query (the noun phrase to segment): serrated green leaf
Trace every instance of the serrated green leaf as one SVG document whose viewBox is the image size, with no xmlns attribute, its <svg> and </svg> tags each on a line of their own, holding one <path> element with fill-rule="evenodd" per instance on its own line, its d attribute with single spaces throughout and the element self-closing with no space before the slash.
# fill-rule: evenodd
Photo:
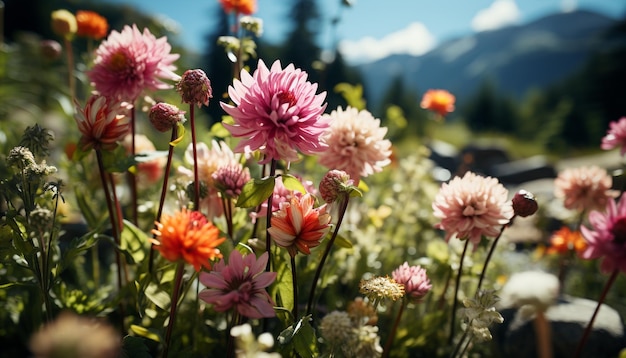
<svg viewBox="0 0 626 358">
<path fill-rule="evenodd" d="M 130 325 L 130 330 L 137 335 L 143 337 L 150 339 L 156 342 L 160 342 L 162 340 L 161 339 L 160 335 L 152 330 L 136 325 Z"/>
<path fill-rule="evenodd" d="M 348 248 L 348 249 L 353 247 L 352 243 L 347 239 L 341 235 L 339 234 L 338 234 L 335 239 L 334 244 L 342 248 Z"/>
<path fill-rule="evenodd" d="M 122 358 L 151 358 L 148 348 L 144 343 L 142 338 L 131 336 L 127 336 L 123 338 L 122 354 Z"/>
<path fill-rule="evenodd" d="M 242 189 L 240 196 L 238 197 L 236 206 L 243 208 L 252 208 L 258 206 L 272 195 L 275 184 L 275 177 L 267 177 L 260 179 L 253 179 L 247 182 Z"/>
<path fill-rule="evenodd" d="M 170 142 L 169 143 L 170 146 L 174 147 L 182 141 L 184 137 L 185 132 L 185 128 L 183 124 L 181 122 L 177 122 L 177 134 L 178 134 L 177 138 Z"/>
<path fill-rule="evenodd" d="M 292 191 L 297 191 L 305 195 L 306 191 L 306 190 L 303 184 L 294 176 L 289 174 L 286 174 L 282 175 L 282 182 L 285 188 Z"/>
</svg>

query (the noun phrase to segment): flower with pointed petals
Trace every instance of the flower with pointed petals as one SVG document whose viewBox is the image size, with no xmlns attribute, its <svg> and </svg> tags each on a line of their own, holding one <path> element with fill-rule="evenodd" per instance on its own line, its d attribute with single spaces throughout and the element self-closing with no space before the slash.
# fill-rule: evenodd
<svg viewBox="0 0 626 358">
<path fill-rule="evenodd" d="M 423 95 L 422 100 L 420 106 L 425 109 L 432 111 L 438 114 L 443 117 L 455 110 L 455 96 L 449 92 L 445 90 L 437 89 L 430 89 Z"/>
<path fill-rule="evenodd" d="M 84 10 L 80 10 L 76 12 L 77 30 L 77 35 L 97 40 L 104 38 L 107 34 L 109 26 L 107 20 L 99 14 L 95 12 L 91 11 Z"/>
<path fill-rule="evenodd" d="M 298 159 L 298 153 L 311 154 L 323 151 L 327 146 L 319 139 L 329 125 L 330 118 L 321 115 L 326 107 L 325 98 L 327 93 L 316 94 L 317 84 L 309 83 L 307 73 L 291 64 L 283 69 L 277 59 L 269 70 L 263 61 L 259 60 L 257 69 L 252 76 L 243 69 L 241 73 L 241 80 L 235 80 L 228 90 L 230 98 L 237 106 L 221 103 L 222 108 L 234 118 L 234 125 L 224 124 L 233 136 L 243 138 L 233 151 L 238 152 L 260 150 L 264 157 L 259 163 L 263 164 L 275 160 L 294 161 Z"/>
<path fill-rule="evenodd" d="M 608 202 L 617 195 L 616 191 L 611 190 L 612 184 L 612 177 L 608 174 L 606 170 L 597 166 L 589 166 L 587 167 L 570 168 L 562 171 L 555 180 L 555 196 L 564 200 L 564 207 L 568 209 L 581 211 L 586 210 L 600 210 L 604 208 Z"/>
<path fill-rule="evenodd" d="M 565 254 L 573 251 L 579 253 L 583 252 L 587 246 L 585 239 L 580 231 L 572 231 L 566 226 L 553 233 L 550 239 L 550 244 L 546 251 L 547 254 Z"/>
<path fill-rule="evenodd" d="M 344 170 L 356 183 L 361 178 L 382 171 L 382 168 L 390 163 L 391 149 L 391 142 L 383 137 L 387 134 L 387 128 L 380 126 L 380 120 L 373 117 L 371 113 L 366 110 L 360 110 L 349 106 L 344 110 L 340 107 L 328 114 L 323 115 L 332 123 L 324 137 L 329 148 L 319 155 L 319 163 L 330 169 Z"/>
<path fill-rule="evenodd" d="M 607 274 L 617 269 L 626 273 L 626 195 L 622 195 L 617 205 L 614 200 L 609 199 L 604 212 L 592 211 L 589 215 L 589 222 L 592 227 L 581 226 L 582 233 L 587 242 L 587 247 L 580 257 L 587 259 L 603 258 L 601 265 L 601 270 Z"/>
<path fill-rule="evenodd" d="M 610 150 L 617 147 L 620 147 L 620 154 L 623 156 L 626 152 L 626 117 L 622 117 L 617 121 L 612 121 L 609 125 L 610 127 L 606 135 L 602 139 L 601 148 L 604 150 Z"/>
<path fill-rule="evenodd" d="M 445 238 L 447 242 L 452 236 L 464 240 L 469 239 L 475 246 L 479 243 L 482 236 L 495 237 L 499 234 L 501 226 L 508 223 L 514 214 L 511 202 L 507 200 L 508 190 L 494 178 L 480 176 L 468 171 L 463 177 L 455 177 L 450 182 L 442 184 L 433 204 L 434 216 L 441 220 L 435 227 L 446 232 Z"/>
<path fill-rule="evenodd" d="M 286 248 L 292 257 L 295 257 L 298 251 L 304 254 L 310 254 L 310 248 L 318 246 L 330 227 L 331 216 L 326 211 L 326 204 L 316 208 L 313 207 L 315 200 L 311 194 L 307 193 L 301 197 L 294 196 L 290 201 L 281 203 L 279 211 L 275 212 L 271 220 L 271 227 L 267 230 L 277 245 Z"/>
<path fill-rule="evenodd" d="M 119 141 L 120 141 L 129 133 L 130 129 L 129 118 L 125 115 L 128 109 L 123 104 L 106 97 L 97 95 L 93 95 L 89 99 L 83 109 L 78 104 L 75 116 L 75 120 L 82 135 L 78 145 L 81 150 L 86 151 L 93 149 L 103 149 L 107 150 L 114 149 Z"/>
<path fill-rule="evenodd" d="M 224 10 L 224 12 L 229 13 L 234 11 L 240 14 L 250 15 L 256 12 L 256 0 L 219 0 Z"/>
<path fill-rule="evenodd" d="M 405 297 L 415 300 L 419 300 L 429 292 L 432 286 L 424 268 L 418 265 L 416 266 L 409 266 L 407 262 L 403 262 L 405 263 L 392 272 L 392 278 L 398 283 L 404 285 Z"/>
<path fill-rule="evenodd" d="M 239 163 L 227 164 L 229 165 L 219 167 L 213 174 L 212 176 L 215 188 L 225 197 L 233 199 L 239 196 L 243 187 L 251 178 L 248 167 L 244 167 Z"/>
<path fill-rule="evenodd" d="M 208 273 L 204 272 L 200 274 L 200 282 L 207 287 L 198 294 L 199 298 L 208 303 L 213 305 L 215 310 L 219 312 L 235 309 L 240 315 L 254 319 L 275 316 L 274 303 L 265 289 L 276 280 L 276 272 L 265 272 L 268 256 L 266 251 L 257 259 L 254 254 L 249 254 L 244 257 L 239 251 L 233 250 L 229 256 L 228 265 L 222 260 L 214 265 L 214 269 Z"/>
<path fill-rule="evenodd" d="M 226 238 L 219 238 L 219 229 L 206 219 L 201 212 L 184 210 L 171 215 L 163 214 L 160 221 L 156 223 L 156 228 L 153 232 L 159 240 L 151 240 L 155 245 L 155 249 L 159 251 L 163 257 L 170 261 L 175 262 L 179 260 L 183 260 L 193 266 L 196 271 L 200 271 L 202 267 L 209 269 L 211 268 L 210 261 L 223 257 L 218 247 Z"/>
<path fill-rule="evenodd" d="M 181 78 L 173 72 L 176 68 L 173 63 L 179 58 L 179 54 L 170 54 L 171 48 L 166 37 L 156 38 L 147 28 L 141 33 L 135 24 L 131 27 L 126 25 L 121 32 L 113 30 L 97 49 L 93 69 L 87 73 L 97 92 L 103 95 L 132 103 L 140 95 L 143 90 L 155 90 L 172 88 L 161 79 L 177 81 Z"/>
</svg>

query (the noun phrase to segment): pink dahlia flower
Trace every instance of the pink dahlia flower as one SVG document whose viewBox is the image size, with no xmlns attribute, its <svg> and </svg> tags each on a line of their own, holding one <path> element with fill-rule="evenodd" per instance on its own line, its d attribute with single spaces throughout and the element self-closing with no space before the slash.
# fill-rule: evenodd
<svg viewBox="0 0 626 358">
<path fill-rule="evenodd" d="M 626 117 L 622 117 L 617 121 L 613 121 L 609 124 L 610 128 L 607 133 L 602 139 L 601 148 L 604 150 L 610 150 L 617 147 L 620 147 L 620 154 L 623 156 L 626 152 Z"/>
<path fill-rule="evenodd" d="M 405 292 L 405 296 L 411 299 L 418 300 L 425 296 L 430 290 L 432 286 L 424 268 L 418 265 L 416 266 L 409 266 L 407 262 L 403 262 L 405 263 L 392 272 L 392 278 L 398 283 L 404 285 Z"/>
<path fill-rule="evenodd" d="M 329 229 L 331 217 L 326 211 L 326 204 L 316 208 L 313 207 L 315 200 L 313 196 L 308 193 L 301 197 L 294 197 L 288 202 L 284 202 L 280 204 L 280 210 L 274 213 L 271 222 L 271 227 L 267 230 L 277 245 L 286 248 L 292 257 L 295 257 L 298 251 L 304 254 L 310 254 L 310 249 L 319 245 Z"/>
<path fill-rule="evenodd" d="M 99 95 L 93 95 L 88 100 L 84 108 L 81 108 L 77 103 L 77 110 L 75 116 L 75 120 L 82 135 L 78 145 L 81 150 L 86 151 L 93 149 L 103 149 L 108 150 L 113 149 L 117 146 L 117 142 L 122 140 L 130 131 L 130 119 L 126 115 L 128 108 L 124 107 L 121 103 Z"/>
<path fill-rule="evenodd" d="M 608 200 L 605 212 L 593 211 L 589 214 L 589 220 L 591 227 L 580 226 L 582 233 L 588 244 L 586 249 L 582 252 L 581 256 L 586 259 L 593 259 L 603 257 L 601 268 L 602 272 L 609 273 L 618 270 L 626 273 L 626 195 L 622 195 L 617 206 L 614 200 Z"/>
<path fill-rule="evenodd" d="M 176 81 L 181 78 L 173 72 L 177 68 L 172 64 L 179 58 L 179 54 L 170 54 L 171 48 L 166 37 L 156 38 L 147 28 L 141 33 L 135 25 L 123 27 L 122 32 L 112 31 L 106 40 L 101 43 L 97 50 L 93 69 L 87 73 L 97 92 L 103 95 L 125 101 L 132 102 L 138 97 L 143 90 L 155 90 L 172 88 L 172 86 L 160 81 L 164 79 Z"/>
<path fill-rule="evenodd" d="M 210 304 L 214 305 L 215 310 L 219 312 L 235 309 L 240 315 L 254 319 L 275 316 L 274 303 L 265 288 L 274 282 L 277 274 L 273 272 L 265 272 L 268 256 L 266 252 L 257 259 L 254 254 L 249 254 L 244 257 L 239 251 L 233 250 L 229 257 L 228 266 L 222 260 L 215 265 L 212 271 L 208 273 L 204 272 L 200 273 L 200 282 L 207 287 L 198 294 L 199 298 Z"/>
<path fill-rule="evenodd" d="M 319 139 L 329 125 L 330 118 L 322 116 L 327 104 L 325 103 L 326 91 L 316 95 L 318 85 L 309 82 L 307 73 L 291 64 L 282 70 L 280 61 L 275 61 L 269 70 L 263 61 L 259 60 L 257 69 L 252 76 L 243 69 L 241 73 L 241 80 L 235 80 L 228 90 L 230 98 L 237 106 L 221 103 L 222 108 L 234 118 L 234 125 L 224 124 L 234 137 L 243 137 L 234 151 L 238 152 L 259 150 L 265 155 L 260 163 L 283 159 L 289 162 L 298 159 L 298 151 L 304 154 L 312 154 L 324 150 L 327 146 Z"/>
<path fill-rule="evenodd" d="M 344 170 L 356 183 L 361 178 L 382 171 L 382 168 L 390 163 L 391 147 L 391 142 L 383 137 L 387 134 L 387 128 L 380 126 L 380 120 L 373 117 L 371 113 L 366 110 L 361 110 L 348 106 L 344 111 L 340 106 L 329 115 L 323 115 L 332 123 L 324 138 L 328 146 L 327 150 L 320 154 L 319 163 L 330 169 Z"/>
<path fill-rule="evenodd" d="M 479 243 L 482 236 L 493 237 L 497 236 L 502 225 L 508 224 L 514 213 L 511 202 L 507 200 L 508 190 L 494 178 L 480 176 L 468 171 L 463 177 L 455 177 L 448 183 L 442 184 L 433 204 L 434 216 L 442 220 L 435 227 L 444 230 L 446 242 L 453 236 L 462 240 L 469 239 L 475 246 Z"/>
<path fill-rule="evenodd" d="M 608 201 L 617 196 L 617 192 L 611 190 L 612 184 L 612 177 L 608 174 L 606 170 L 596 166 L 572 168 L 561 171 L 555 181 L 555 196 L 564 200 L 564 207 L 568 209 L 581 211 L 586 210 L 600 210 L 606 207 Z"/>
</svg>

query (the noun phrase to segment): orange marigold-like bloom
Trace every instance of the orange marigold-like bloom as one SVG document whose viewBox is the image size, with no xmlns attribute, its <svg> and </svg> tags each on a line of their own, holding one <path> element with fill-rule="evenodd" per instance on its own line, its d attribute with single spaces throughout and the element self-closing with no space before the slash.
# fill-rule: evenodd
<svg viewBox="0 0 626 358">
<path fill-rule="evenodd" d="M 77 35 L 90 38 L 97 40 L 104 38 L 107 34 L 109 26 L 107 20 L 102 16 L 95 12 L 91 11 L 84 10 L 80 10 L 76 12 L 77 30 Z"/>
<path fill-rule="evenodd" d="M 577 230 L 575 231 L 570 230 L 568 227 L 563 227 L 551 235 L 550 241 L 550 245 L 545 252 L 548 254 L 562 254 L 566 253 L 570 251 L 574 251 L 578 253 L 582 252 L 587 248 L 587 244 L 583 237 L 581 232 Z"/>
<path fill-rule="evenodd" d="M 167 215 L 163 215 L 160 222 L 156 222 L 156 227 L 153 231 L 159 240 L 152 240 L 157 250 L 168 260 L 174 262 L 181 259 L 194 266 L 195 271 L 200 271 L 201 267 L 211 269 L 210 260 L 214 260 L 222 257 L 221 251 L 217 248 L 226 239 L 218 237 L 220 231 L 199 212 L 195 211 L 188 211 L 184 209 L 171 216 Z"/>
<path fill-rule="evenodd" d="M 446 90 L 436 89 L 430 89 L 423 95 L 422 100 L 420 106 L 425 109 L 430 110 L 444 117 L 455 109 L 455 96 Z"/>
<path fill-rule="evenodd" d="M 219 0 L 225 12 L 228 13 L 232 11 L 236 11 L 238 13 L 247 15 L 251 15 L 256 12 L 256 0 Z"/>
</svg>

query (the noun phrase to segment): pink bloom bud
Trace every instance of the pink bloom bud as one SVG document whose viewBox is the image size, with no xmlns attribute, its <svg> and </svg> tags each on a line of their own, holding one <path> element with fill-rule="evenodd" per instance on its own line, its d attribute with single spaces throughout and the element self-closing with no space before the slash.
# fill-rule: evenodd
<svg viewBox="0 0 626 358">
<path fill-rule="evenodd" d="M 203 104 L 208 107 L 210 97 L 212 99 L 212 87 L 209 79 L 203 70 L 199 69 L 192 70 L 187 70 L 183 75 L 181 79 L 176 86 L 177 91 L 181 94 L 183 103 L 196 104 L 200 107 Z"/>
<path fill-rule="evenodd" d="M 319 190 L 321 195 L 323 199 L 326 203 L 332 203 L 338 199 L 340 195 L 347 194 L 348 192 L 347 188 L 352 185 L 353 185 L 353 181 L 347 173 L 341 170 L 331 170 L 325 175 L 319 185 Z"/>
<path fill-rule="evenodd" d="M 176 106 L 169 104 L 161 102 L 156 104 L 150 109 L 149 114 L 149 119 L 152 124 L 157 130 L 161 132 L 165 132 L 172 129 L 177 123 L 184 123 L 186 120 L 184 116 L 185 112 L 179 110 Z"/>
<path fill-rule="evenodd" d="M 538 209 L 538 205 L 533 194 L 525 190 L 519 190 L 515 195 L 512 200 L 512 204 L 515 215 L 522 217 L 526 217 L 534 214 Z"/>
</svg>

